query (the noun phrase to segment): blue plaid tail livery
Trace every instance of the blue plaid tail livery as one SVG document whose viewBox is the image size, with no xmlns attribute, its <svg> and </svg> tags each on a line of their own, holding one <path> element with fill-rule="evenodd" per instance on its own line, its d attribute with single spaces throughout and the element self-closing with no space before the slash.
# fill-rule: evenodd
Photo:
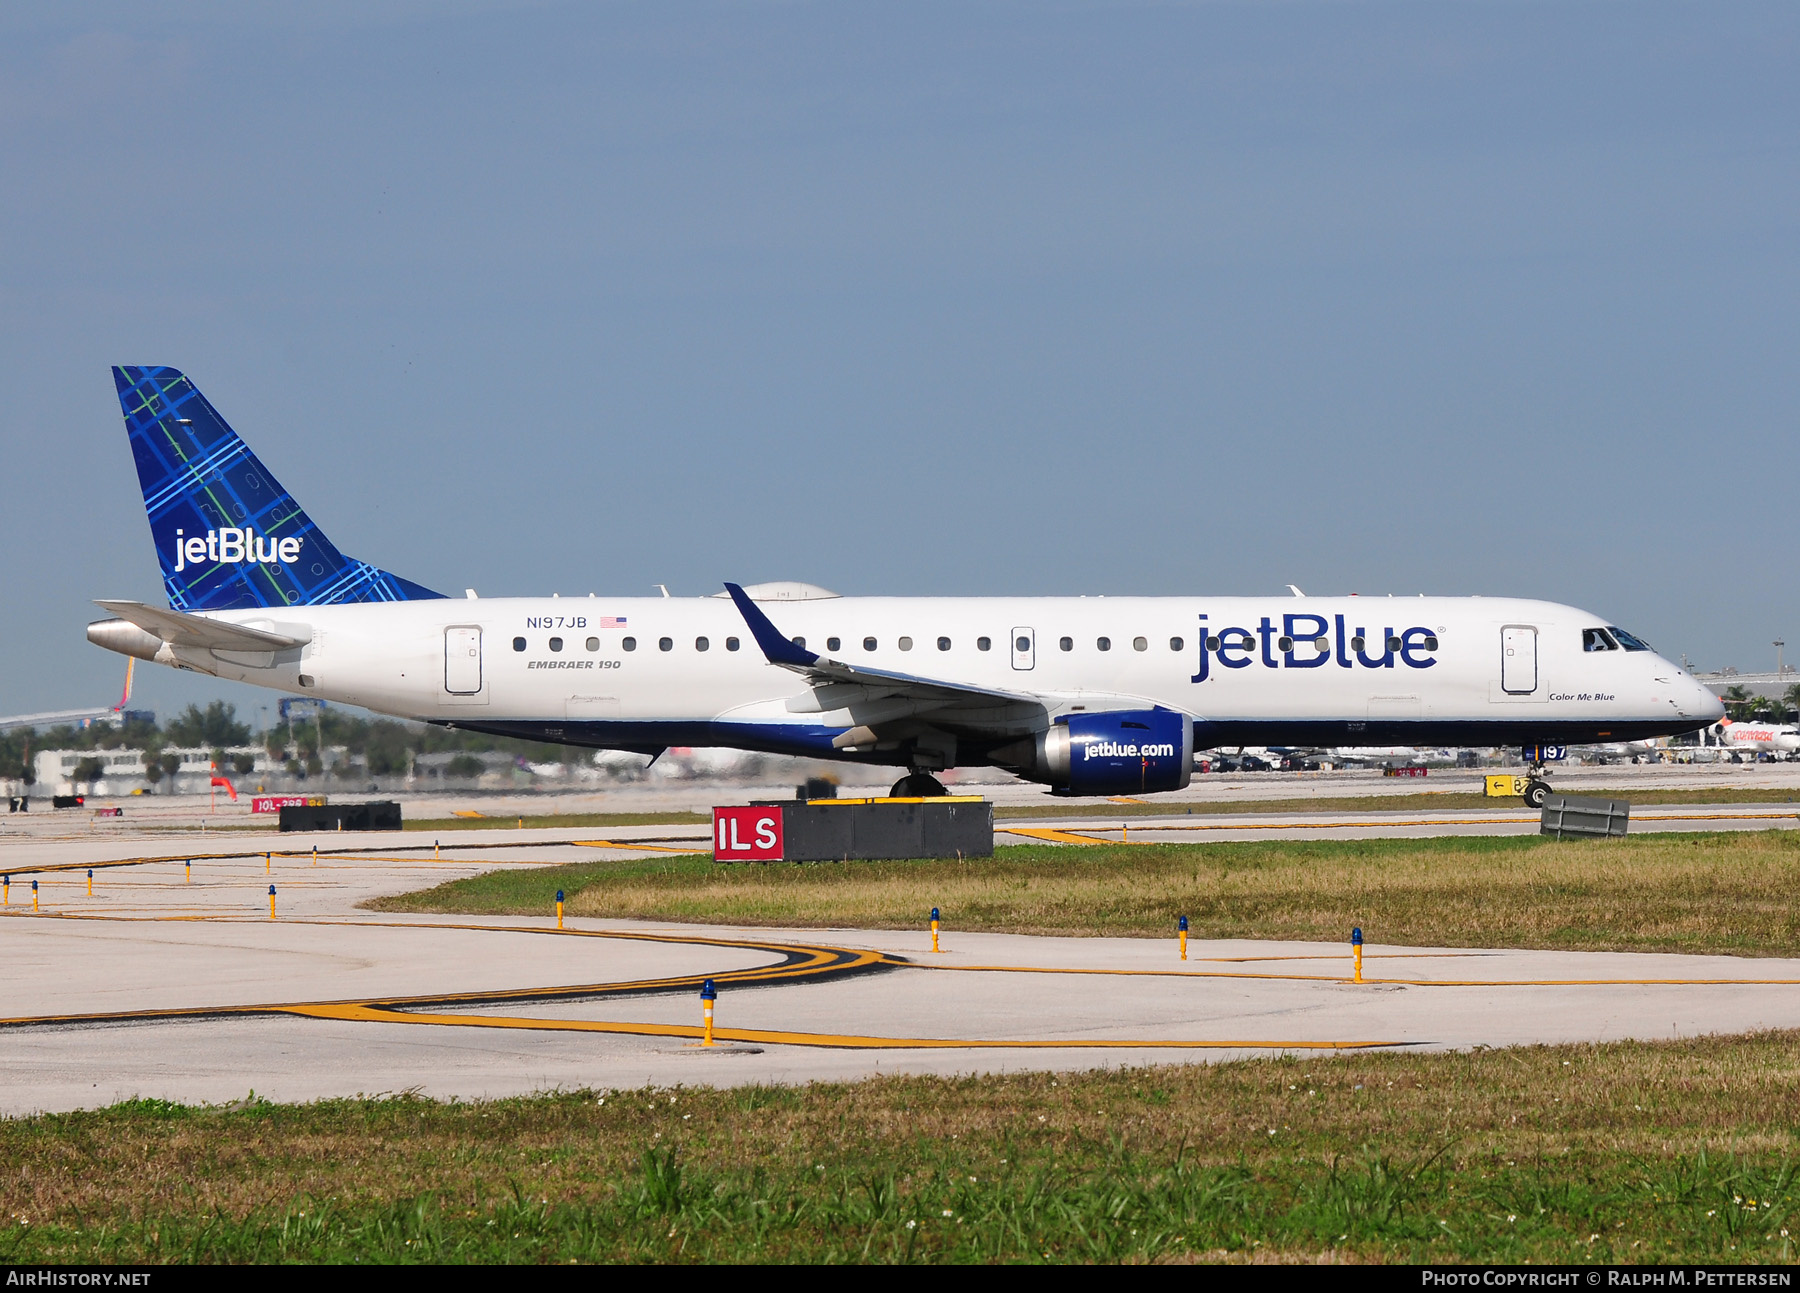
<svg viewBox="0 0 1800 1293">
<path fill-rule="evenodd" d="M 113 370 L 170 607 L 183 611 L 213 611 L 301 605 L 403 601 L 442 597 L 439 593 L 340 553 L 186 376 L 174 368 L 122 366 Z"/>
</svg>

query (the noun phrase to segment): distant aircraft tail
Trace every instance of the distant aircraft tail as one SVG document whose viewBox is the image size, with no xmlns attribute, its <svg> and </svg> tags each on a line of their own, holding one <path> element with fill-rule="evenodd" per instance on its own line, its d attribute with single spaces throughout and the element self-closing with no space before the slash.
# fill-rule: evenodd
<svg viewBox="0 0 1800 1293">
<path fill-rule="evenodd" d="M 438 598 L 443 595 L 340 553 L 184 374 L 170 367 L 114 367 L 113 371 L 170 605 L 175 610 L 198 611 Z"/>
</svg>

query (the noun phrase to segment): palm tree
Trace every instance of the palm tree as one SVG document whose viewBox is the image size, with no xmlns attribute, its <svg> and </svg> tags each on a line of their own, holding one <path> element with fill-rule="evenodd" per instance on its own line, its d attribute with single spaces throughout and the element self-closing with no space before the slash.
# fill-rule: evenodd
<svg viewBox="0 0 1800 1293">
<path fill-rule="evenodd" d="M 1786 709 L 1800 711 L 1800 683 L 1796 683 L 1789 686 L 1782 696 Z"/>
<path fill-rule="evenodd" d="M 1745 721 L 1750 719 L 1754 711 L 1755 698 L 1740 684 L 1733 684 L 1723 694 L 1722 699 L 1730 718 L 1735 721 Z"/>
</svg>

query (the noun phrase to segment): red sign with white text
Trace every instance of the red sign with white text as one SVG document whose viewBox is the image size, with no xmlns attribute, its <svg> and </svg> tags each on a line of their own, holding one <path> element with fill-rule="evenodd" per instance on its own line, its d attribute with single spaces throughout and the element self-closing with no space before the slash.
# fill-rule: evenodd
<svg viewBox="0 0 1800 1293">
<path fill-rule="evenodd" d="M 766 807 L 715 807 L 713 837 L 715 862 L 750 861 L 778 861 L 782 859 L 783 829 L 782 808 Z"/>
<path fill-rule="evenodd" d="M 326 796 L 286 795 L 255 796 L 252 801 L 252 813 L 276 813 L 284 806 L 325 806 Z"/>
</svg>

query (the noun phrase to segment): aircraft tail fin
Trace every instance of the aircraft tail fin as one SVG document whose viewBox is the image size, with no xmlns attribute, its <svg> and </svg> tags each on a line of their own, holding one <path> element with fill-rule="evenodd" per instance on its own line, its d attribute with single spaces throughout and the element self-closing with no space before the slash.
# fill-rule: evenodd
<svg viewBox="0 0 1800 1293">
<path fill-rule="evenodd" d="M 199 611 L 437 598 L 443 595 L 341 553 L 182 372 L 163 366 L 123 366 L 113 370 L 170 606 L 179 611 Z"/>
</svg>

